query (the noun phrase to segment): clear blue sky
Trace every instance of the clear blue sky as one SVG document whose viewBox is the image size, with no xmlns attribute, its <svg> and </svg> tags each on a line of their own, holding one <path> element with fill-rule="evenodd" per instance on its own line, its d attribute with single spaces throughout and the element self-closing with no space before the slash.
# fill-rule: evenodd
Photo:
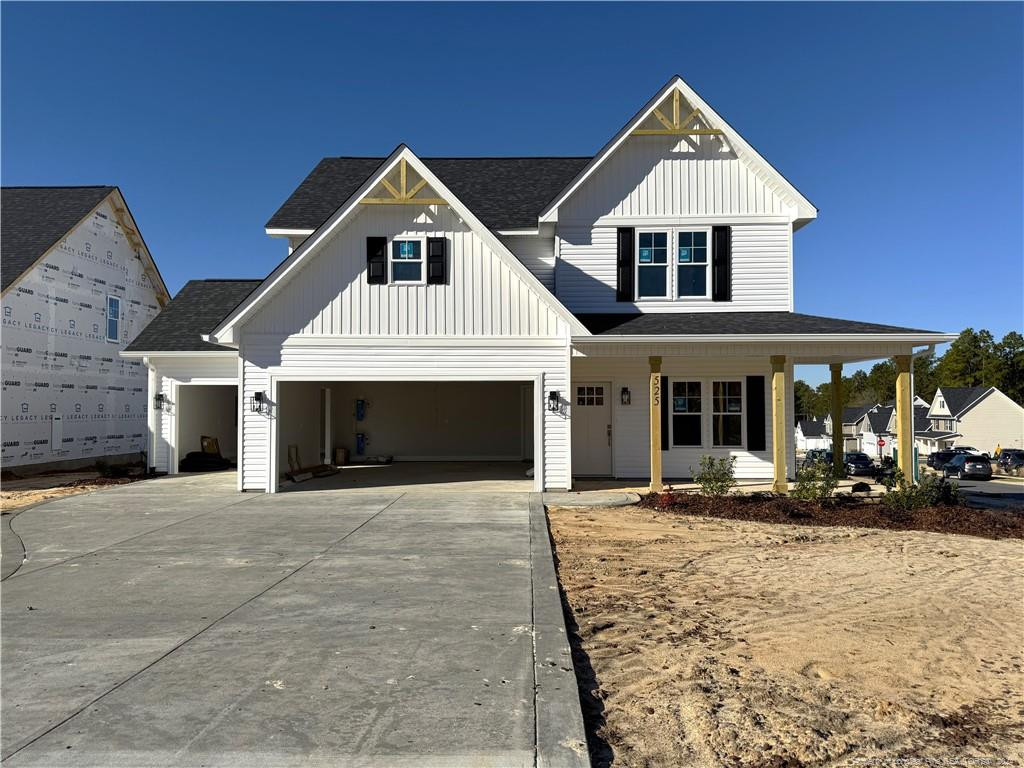
<svg viewBox="0 0 1024 768">
<path fill-rule="evenodd" d="M 91 4 L 2 4 L 2 180 L 4 184 L 119 184 L 173 293 L 190 277 L 263 277 L 286 253 L 285 243 L 265 236 L 262 224 L 324 155 L 384 155 L 403 141 L 420 155 L 593 154 L 674 72 L 681 75 L 820 208 L 820 216 L 796 236 L 796 311 L 940 330 L 986 327 L 998 336 L 1023 325 L 1024 136 L 1024 7 L 1020 4 L 736 4 L 566 5 Z"/>
</svg>

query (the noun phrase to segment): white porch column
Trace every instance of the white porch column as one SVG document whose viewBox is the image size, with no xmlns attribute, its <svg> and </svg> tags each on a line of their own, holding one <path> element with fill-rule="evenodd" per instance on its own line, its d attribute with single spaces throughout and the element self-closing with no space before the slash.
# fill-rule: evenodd
<svg viewBox="0 0 1024 768">
<path fill-rule="evenodd" d="M 912 355 L 900 355 L 895 357 L 897 371 L 896 392 L 896 420 L 898 456 L 898 462 L 899 468 L 908 482 L 913 482 L 914 476 L 912 384 L 911 383 Z"/>
<path fill-rule="evenodd" d="M 786 403 L 786 356 L 771 356 L 772 376 L 772 438 L 773 460 L 773 493 L 784 494 L 788 492 L 787 471 L 787 426 Z"/>
</svg>

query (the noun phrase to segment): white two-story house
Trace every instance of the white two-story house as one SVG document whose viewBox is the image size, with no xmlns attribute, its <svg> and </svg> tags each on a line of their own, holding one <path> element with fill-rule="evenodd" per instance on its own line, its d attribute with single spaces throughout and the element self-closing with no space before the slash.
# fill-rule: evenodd
<svg viewBox="0 0 1024 768">
<path fill-rule="evenodd" d="M 818 215 L 815 207 L 680 77 L 672 77 L 594 156 L 559 158 L 421 158 L 406 144 L 379 158 L 328 158 L 319 163 L 268 222 L 267 234 L 288 240 L 288 256 L 260 282 L 191 282 L 125 353 L 146 360 L 153 406 L 150 421 L 155 467 L 172 472 L 204 427 L 200 414 L 230 407 L 237 453 L 239 489 L 275 492 L 294 449 L 306 464 L 330 460 L 339 446 L 355 457 L 387 454 L 397 461 L 532 462 L 535 489 L 568 489 L 579 476 L 634 478 L 661 489 L 664 479 L 690 477 L 703 455 L 734 456 L 738 477 L 772 480 L 781 491 L 794 472 L 793 365 L 828 362 L 837 377 L 844 362 L 895 357 L 900 371 L 896 396 L 899 418 L 911 419 L 910 360 L 915 347 L 952 340 L 948 334 L 794 313 L 793 236 Z"/>
</svg>

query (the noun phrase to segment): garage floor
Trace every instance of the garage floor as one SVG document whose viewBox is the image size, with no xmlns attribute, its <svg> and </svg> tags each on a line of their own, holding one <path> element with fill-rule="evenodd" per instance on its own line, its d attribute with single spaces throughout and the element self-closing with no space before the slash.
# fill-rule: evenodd
<svg viewBox="0 0 1024 768">
<path fill-rule="evenodd" d="M 232 473 L 153 480 L 47 503 L 18 514 L 11 525 L 30 555 L 24 565 L 3 583 L 2 756 L 10 766 L 467 766 L 586 765 L 582 723 L 542 507 L 535 493 L 346 492 L 239 494 Z"/>
<path fill-rule="evenodd" d="M 283 482 L 279 490 L 297 492 L 342 489 L 383 489 L 399 492 L 428 491 L 432 492 L 449 491 L 488 493 L 519 492 L 531 492 L 534 487 L 533 479 L 524 474 L 532 464 L 525 462 L 467 462 L 400 462 L 387 465 L 353 465 L 345 467 L 336 475 L 295 484 Z"/>
</svg>

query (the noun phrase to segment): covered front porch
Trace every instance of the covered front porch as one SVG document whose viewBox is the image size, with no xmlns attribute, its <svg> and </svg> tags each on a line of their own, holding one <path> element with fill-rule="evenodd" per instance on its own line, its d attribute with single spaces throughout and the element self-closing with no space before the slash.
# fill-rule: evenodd
<svg viewBox="0 0 1024 768">
<path fill-rule="evenodd" d="M 735 458 L 735 475 L 740 484 L 786 494 L 796 473 L 794 365 L 829 364 L 832 386 L 831 414 L 835 423 L 842 423 L 843 396 L 841 384 L 844 365 L 890 358 L 896 361 L 896 457 L 906 477 L 914 477 L 913 384 L 913 357 L 943 339 L 923 333 L 896 339 L 892 334 L 846 334 L 774 334 L 740 338 L 717 334 L 675 339 L 594 335 L 574 340 L 571 377 L 573 483 L 601 478 L 625 479 L 657 491 L 695 476 L 703 456 Z M 843 433 L 835 430 L 832 449 L 837 469 L 843 469 Z"/>
</svg>

